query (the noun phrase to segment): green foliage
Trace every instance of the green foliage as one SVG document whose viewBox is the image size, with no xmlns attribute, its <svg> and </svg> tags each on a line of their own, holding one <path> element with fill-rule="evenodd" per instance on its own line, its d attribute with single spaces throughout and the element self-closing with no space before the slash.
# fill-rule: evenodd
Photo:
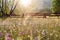
<svg viewBox="0 0 60 40">
<path fill-rule="evenodd" d="M 6 0 L 8 1 L 4 0 L 0 0 L 0 14 L 1 12 L 0 16 L 10 16 L 14 11 L 16 7 L 18 2 L 15 0 Z"/>
<path fill-rule="evenodd" d="M 52 0 L 51 7 L 52 14 L 53 13 L 60 13 L 60 0 Z"/>
</svg>

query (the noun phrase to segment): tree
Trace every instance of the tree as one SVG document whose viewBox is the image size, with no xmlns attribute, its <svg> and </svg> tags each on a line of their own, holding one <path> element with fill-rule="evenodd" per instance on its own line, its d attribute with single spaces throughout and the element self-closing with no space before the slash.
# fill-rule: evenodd
<svg viewBox="0 0 60 40">
<path fill-rule="evenodd" d="M 54 13 L 59 14 L 60 12 L 60 0 L 52 0 L 51 9 L 52 13 Z"/>
<path fill-rule="evenodd" d="M 0 0 L 0 7 L 1 11 L 0 12 L 2 15 L 0 16 L 6 15 L 4 16 L 8 16 L 12 15 L 18 3 L 18 1 L 16 0 Z"/>
</svg>

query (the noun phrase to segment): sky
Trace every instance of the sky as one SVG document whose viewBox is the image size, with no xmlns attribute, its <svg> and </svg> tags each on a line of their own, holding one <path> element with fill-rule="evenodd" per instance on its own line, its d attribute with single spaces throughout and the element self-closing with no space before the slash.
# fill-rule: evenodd
<svg viewBox="0 0 60 40">
<path fill-rule="evenodd" d="M 51 0 L 32 0 L 32 3 L 30 4 L 31 5 L 26 8 L 23 7 L 23 9 L 21 5 L 21 10 L 22 8 L 25 12 L 29 13 L 27 12 L 38 12 L 42 9 L 46 9 L 44 8 L 49 9 L 51 5 Z"/>
</svg>

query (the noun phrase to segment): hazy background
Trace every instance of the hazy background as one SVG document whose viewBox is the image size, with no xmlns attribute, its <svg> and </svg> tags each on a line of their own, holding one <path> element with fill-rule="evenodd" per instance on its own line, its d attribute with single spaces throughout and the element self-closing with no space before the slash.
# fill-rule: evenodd
<svg viewBox="0 0 60 40">
<path fill-rule="evenodd" d="M 32 0 L 32 3 L 30 4 L 31 5 L 26 8 L 23 7 L 19 4 L 17 7 L 17 8 L 20 7 L 21 10 L 25 13 L 25 12 L 28 13 L 35 12 L 39 12 L 41 10 L 46 9 L 50 9 L 51 4 L 51 0 Z M 19 5 L 20 5 L 21 6 L 19 6 Z"/>
</svg>

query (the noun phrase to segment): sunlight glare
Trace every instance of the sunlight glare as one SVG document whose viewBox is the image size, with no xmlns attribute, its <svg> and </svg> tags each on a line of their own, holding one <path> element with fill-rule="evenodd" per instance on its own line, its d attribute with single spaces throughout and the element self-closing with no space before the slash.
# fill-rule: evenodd
<svg viewBox="0 0 60 40">
<path fill-rule="evenodd" d="M 20 4 L 24 6 L 25 7 L 29 6 L 30 5 L 32 0 L 20 0 Z"/>
</svg>

